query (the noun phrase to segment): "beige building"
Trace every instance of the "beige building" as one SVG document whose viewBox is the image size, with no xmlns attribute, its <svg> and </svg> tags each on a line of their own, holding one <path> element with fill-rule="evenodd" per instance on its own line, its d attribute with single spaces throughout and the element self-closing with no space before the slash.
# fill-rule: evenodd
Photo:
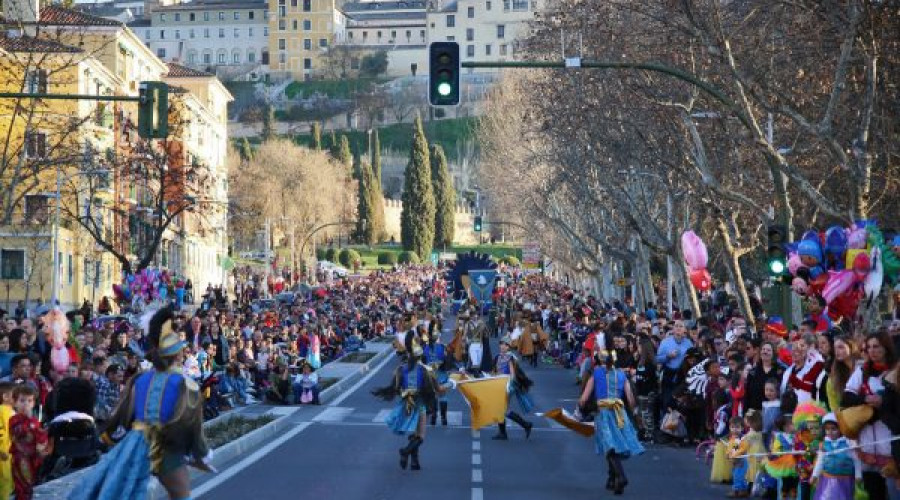
<svg viewBox="0 0 900 500">
<path fill-rule="evenodd" d="M 346 19 L 343 13 L 336 8 L 335 0 L 269 0 L 269 34 L 270 72 L 277 76 L 291 75 L 296 79 L 311 79 L 325 72 L 323 57 L 336 38 L 340 38 L 345 29 Z"/>
</svg>

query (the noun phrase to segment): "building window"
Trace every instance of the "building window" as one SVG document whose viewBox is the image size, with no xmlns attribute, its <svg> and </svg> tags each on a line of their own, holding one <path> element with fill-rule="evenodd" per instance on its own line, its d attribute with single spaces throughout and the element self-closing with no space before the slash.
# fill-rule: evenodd
<svg viewBox="0 0 900 500">
<path fill-rule="evenodd" d="M 219 38 L 224 38 L 225 36 L 225 32 L 224 28 L 219 28 L 219 30 L 218 34 Z"/>
<path fill-rule="evenodd" d="M 406 30 L 405 32 L 405 36 L 408 43 L 411 39 L 411 30 Z"/>
<path fill-rule="evenodd" d="M 189 12 L 189 21 L 195 21 L 196 19 L 195 13 L 191 12 L 190 14 Z"/>
<path fill-rule="evenodd" d="M 195 64 L 196 62 L 196 53 L 192 52 L 188 54 L 188 63 L 191 64 Z"/>
<path fill-rule="evenodd" d="M 347 35 L 349 40 L 353 40 L 354 37 L 353 36 L 354 33 L 352 31 L 348 31 Z"/>
<path fill-rule="evenodd" d="M 174 17 L 175 22 L 180 22 L 181 18 L 181 17 L 180 13 L 176 13 L 175 12 Z"/>
<path fill-rule="evenodd" d="M 279 53 L 279 63 L 284 64 L 286 63 L 286 54 L 284 53 Z"/>
<path fill-rule="evenodd" d="M 249 11 L 248 14 L 248 19 L 250 20 L 254 20 L 255 12 L 253 11 Z"/>
<path fill-rule="evenodd" d="M 248 51 L 247 59 L 249 63 L 255 63 L 256 61 L 255 52 L 251 51 L 249 53 Z"/>
<path fill-rule="evenodd" d="M 180 39 L 180 30 L 175 30 L 175 38 L 176 40 Z"/>
<path fill-rule="evenodd" d="M 500 39 L 504 39 L 505 37 L 505 25 L 497 25 L 497 38 Z"/>
<path fill-rule="evenodd" d="M 249 27 L 248 30 L 248 37 L 252 37 L 254 36 L 253 31 L 253 27 Z"/>
<path fill-rule="evenodd" d="M 226 55 L 224 52 L 220 52 L 217 58 L 218 64 L 225 64 L 226 62 Z"/>
<path fill-rule="evenodd" d="M 466 41 L 473 41 L 474 39 L 474 29 L 472 28 L 467 28 L 466 31 Z"/>
<path fill-rule="evenodd" d="M 218 14 L 218 19 L 222 21 L 226 20 L 225 19 L 225 13 L 221 11 L 219 11 Z"/>
<path fill-rule="evenodd" d="M 73 257 L 71 253 L 67 255 L 67 280 L 69 285 L 72 285 L 73 281 Z"/>
<path fill-rule="evenodd" d="M 319 47 L 323 48 L 327 48 L 328 46 L 328 41 L 326 38 L 323 38 L 319 39 Z"/>
<path fill-rule="evenodd" d="M 492 45 L 490 44 L 486 44 L 485 47 L 485 54 L 486 56 L 490 56 L 491 54 Z"/>
<path fill-rule="evenodd" d="M 7 280 L 23 280 L 25 276 L 25 250 L 3 249 L 0 252 L 0 278 Z"/>
<path fill-rule="evenodd" d="M 303 68 L 308 70 L 312 68 L 312 60 L 309 58 L 304 58 L 303 61 Z"/>
<path fill-rule="evenodd" d="M 286 21 L 283 19 L 279 19 L 278 22 L 278 27 L 279 31 L 283 31 L 286 30 Z"/>
<path fill-rule="evenodd" d="M 204 28 L 204 38 L 210 38 L 210 32 L 209 28 Z"/>
<path fill-rule="evenodd" d="M 239 38 L 239 32 L 240 32 L 239 28 L 234 28 L 233 31 L 233 37 L 235 38 Z"/>
<path fill-rule="evenodd" d="M 268 11 L 264 11 L 263 14 L 265 22 L 266 21 L 268 21 L 270 17 L 270 15 Z"/>
<path fill-rule="evenodd" d="M 455 41 L 455 36 L 447 36 L 447 41 Z"/>
<path fill-rule="evenodd" d="M 232 61 L 233 64 L 239 64 L 240 62 L 240 53 L 238 52 L 233 52 L 233 56 Z"/>
<path fill-rule="evenodd" d="M 280 5 L 282 6 L 278 6 L 278 13 L 279 17 L 285 17 L 286 15 L 286 6 Z"/>
<path fill-rule="evenodd" d="M 447 15 L 446 18 L 446 27 L 450 28 L 451 27 L 455 27 L 455 15 Z"/>
<path fill-rule="evenodd" d="M 306 31 L 311 31 L 312 29 L 312 27 L 311 20 L 306 19 L 304 20 L 303 21 L 303 30 Z"/>
<path fill-rule="evenodd" d="M 396 32 L 397 31 L 393 30 L 391 32 L 391 39 L 392 41 L 396 39 Z"/>
<path fill-rule="evenodd" d="M 209 65 L 207 64 L 211 64 L 211 54 L 209 53 L 204 53 L 203 56 L 203 63 Z"/>
<path fill-rule="evenodd" d="M 298 0 L 291 0 L 291 6 L 294 8 L 298 7 Z"/>
<path fill-rule="evenodd" d="M 236 20 L 240 20 L 240 12 L 236 11 L 233 14 L 233 19 Z"/>
<path fill-rule="evenodd" d="M 512 3 L 512 8 L 517 11 L 528 10 L 528 0 L 513 0 Z"/>
<path fill-rule="evenodd" d="M 365 41 L 367 39 L 368 33 L 367 31 L 363 31 L 363 40 Z"/>
<path fill-rule="evenodd" d="M 469 6 L 467 9 L 467 17 L 470 19 L 474 19 L 475 15 L 475 10 L 474 6 Z"/>
<path fill-rule="evenodd" d="M 282 38 L 280 39 L 278 39 L 278 49 L 281 50 L 286 50 L 286 40 Z"/>
<path fill-rule="evenodd" d="M 30 93 L 47 93 L 48 87 L 48 71 L 42 69 L 40 70 L 32 70 L 28 71 L 25 83 L 25 92 Z"/>
<path fill-rule="evenodd" d="M 165 30 L 160 30 L 160 39 L 165 39 Z"/>
<path fill-rule="evenodd" d="M 303 0 L 303 6 L 302 8 L 304 12 L 310 12 L 311 10 L 311 0 Z"/>
<path fill-rule="evenodd" d="M 379 42 L 382 37 L 382 33 L 379 29 L 379 31 L 377 31 L 377 37 L 379 40 Z"/>
<path fill-rule="evenodd" d="M 195 37 L 195 31 L 192 27 L 189 31 L 189 38 L 194 39 Z"/>
<path fill-rule="evenodd" d="M 25 219 L 26 223 L 35 223 L 44 224 L 49 221 L 49 196 L 43 195 L 25 195 Z"/>
<path fill-rule="evenodd" d="M 426 38 L 426 31 L 424 30 L 420 30 L 420 37 L 422 40 L 423 42 Z"/>
<path fill-rule="evenodd" d="M 293 21 L 292 19 L 292 29 L 295 31 L 299 30 L 298 29 L 298 22 L 295 18 Z"/>
<path fill-rule="evenodd" d="M 469 57 L 474 57 L 475 53 L 475 46 L 473 45 L 467 45 L 466 48 L 466 56 Z"/>
<path fill-rule="evenodd" d="M 491 10 L 491 6 L 492 2 L 489 0 L 487 0 L 485 3 L 485 9 L 486 11 L 490 11 Z"/>
<path fill-rule="evenodd" d="M 147 40 L 151 40 L 152 39 L 151 32 L 150 30 L 146 30 L 145 33 L 145 37 Z"/>
<path fill-rule="evenodd" d="M 506 56 L 507 54 L 507 44 L 501 44 L 500 47 L 500 55 L 502 56 Z"/>
<path fill-rule="evenodd" d="M 166 22 L 166 15 L 165 13 L 161 13 L 159 16 L 160 23 L 161 22 Z"/>
<path fill-rule="evenodd" d="M 304 39 L 303 42 L 303 46 L 304 50 L 311 50 L 312 46 L 312 40 L 310 39 Z"/>
<path fill-rule="evenodd" d="M 264 26 L 263 29 L 263 35 L 264 37 L 268 37 L 269 33 L 268 27 L 266 26 Z"/>
<path fill-rule="evenodd" d="M 210 19 L 210 13 L 208 12 L 204 12 L 203 15 L 204 21 L 209 21 Z"/>
<path fill-rule="evenodd" d="M 165 58 L 166 56 L 166 52 L 165 48 L 158 48 L 157 51 L 157 57 L 161 58 Z"/>
</svg>

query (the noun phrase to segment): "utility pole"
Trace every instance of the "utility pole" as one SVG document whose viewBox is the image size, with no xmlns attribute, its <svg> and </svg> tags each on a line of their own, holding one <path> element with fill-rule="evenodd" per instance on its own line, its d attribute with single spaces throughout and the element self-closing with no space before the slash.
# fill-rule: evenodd
<svg viewBox="0 0 900 500">
<path fill-rule="evenodd" d="M 667 255 L 667 272 L 666 285 L 667 307 L 667 316 L 669 319 L 673 318 L 673 260 L 669 252 Z M 673 242 L 673 203 L 671 190 L 667 189 L 666 198 L 667 220 L 667 235 L 669 242 Z"/>
<path fill-rule="evenodd" d="M 61 203 L 60 196 L 61 188 L 60 167 L 57 163 L 56 170 L 55 214 L 54 212 L 53 229 L 52 259 L 53 265 L 51 300 L 50 308 L 56 307 L 58 299 L 59 273 L 60 262 L 58 249 L 60 213 L 60 207 Z"/>
</svg>

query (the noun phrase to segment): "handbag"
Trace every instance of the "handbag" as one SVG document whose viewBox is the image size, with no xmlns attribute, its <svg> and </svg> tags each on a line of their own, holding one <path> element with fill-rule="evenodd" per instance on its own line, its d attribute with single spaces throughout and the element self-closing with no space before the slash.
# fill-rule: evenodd
<svg viewBox="0 0 900 500">
<path fill-rule="evenodd" d="M 669 410 L 664 417 L 661 423 L 660 428 L 661 431 L 669 435 L 680 438 L 687 435 L 686 428 L 681 414 L 675 410 Z"/>
</svg>

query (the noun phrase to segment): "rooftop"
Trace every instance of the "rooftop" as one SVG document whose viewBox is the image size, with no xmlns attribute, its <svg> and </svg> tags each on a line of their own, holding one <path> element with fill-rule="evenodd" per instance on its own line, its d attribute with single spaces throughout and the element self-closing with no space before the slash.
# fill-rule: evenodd
<svg viewBox="0 0 900 500">
<path fill-rule="evenodd" d="M 206 72 L 194 69 L 175 63 L 168 63 L 168 70 L 167 78 L 182 78 L 205 77 L 213 77 L 214 75 Z"/>
<path fill-rule="evenodd" d="M 348 2 L 343 5 L 342 9 L 346 14 L 361 12 L 409 10 L 425 10 L 426 4 L 424 0 L 411 0 L 407 1 L 379 1 L 357 2 Z"/>
<path fill-rule="evenodd" d="M 8 52 L 17 53 L 81 53 L 82 49 L 66 45 L 50 40 L 43 39 L 25 36 L 11 37 L 3 35 L 0 38 L 0 48 Z"/>
<path fill-rule="evenodd" d="M 117 27 L 124 26 L 122 22 L 83 12 L 54 5 L 41 8 L 40 14 L 40 22 L 43 24 L 61 26 L 113 26 Z"/>
<path fill-rule="evenodd" d="M 208 9 L 217 9 L 221 8 L 228 9 L 268 9 L 268 0 L 194 0 L 193 2 L 181 3 L 165 6 L 156 7 L 153 12 L 172 11 L 196 11 Z"/>
<path fill-rule="evenodd" d="M 354 21 L 366 21 L 389 20 L 395 20 L 399 21 L 408 20 L 417 20 L 424 21 L 426 18 L 426 13 L 423 9 L 421 12 L 345 12 L 345 15 L 350 19 Z"/>
</svg>

